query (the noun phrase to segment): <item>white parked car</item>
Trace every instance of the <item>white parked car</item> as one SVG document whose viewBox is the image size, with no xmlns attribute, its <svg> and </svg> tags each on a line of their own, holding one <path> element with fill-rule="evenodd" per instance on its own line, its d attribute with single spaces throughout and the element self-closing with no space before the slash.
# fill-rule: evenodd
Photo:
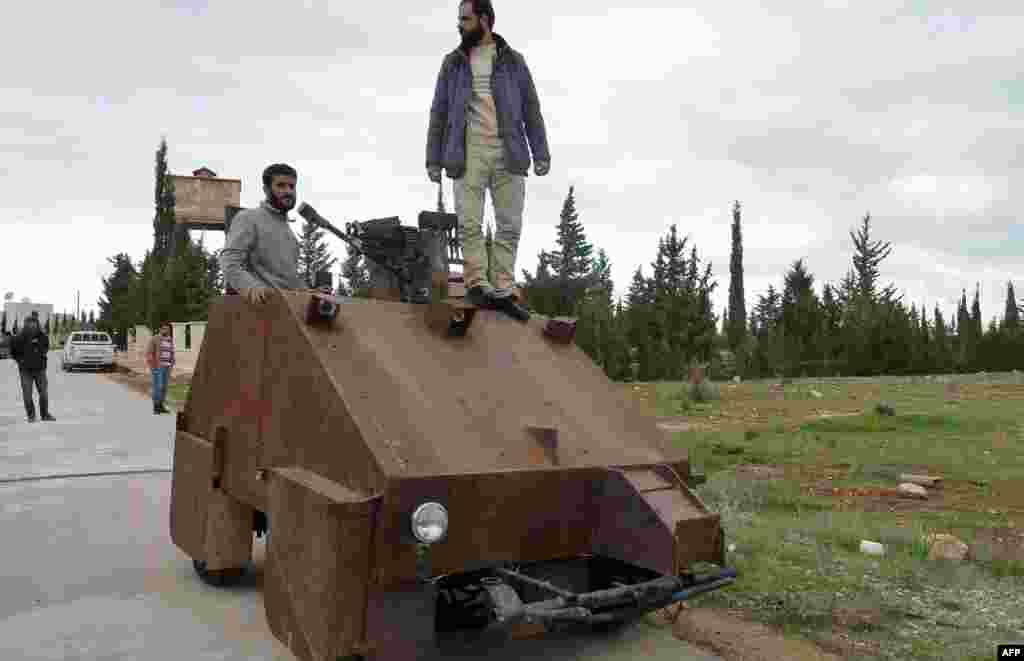
<svg viewBox="0 0 1024 661">
<path fill-rule="evenodd" d="M 71 333 L 66 340 L 62 358 L 62 370 L 67 371 L 83 367 L 114 369 L 114 343 L 107 333 L 91 331 L 79 331 Z"/>
</svg>

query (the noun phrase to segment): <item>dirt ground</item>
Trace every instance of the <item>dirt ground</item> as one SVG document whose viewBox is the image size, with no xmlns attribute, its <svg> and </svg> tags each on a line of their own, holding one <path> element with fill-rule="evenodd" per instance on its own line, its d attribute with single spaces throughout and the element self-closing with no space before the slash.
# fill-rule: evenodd
<svg viewBox="0 0 1024 661">
<path fill-rule="evenodd" d="M 140 394 L 150 397 L 152 390 L 152 377 L 148 374 L 142 374 L 122 368 L 112 372 L 103 373 L 106 377 L 113 381 L 121 384 Z M 173 375 L 169 381 L 169 385 L 189 384 L 190 380 L 190 375 Z M 175 408 L 175 401 L 167 401 L 168 408 Z M 184 403 L 178 403 L 179 406 Z"/>
<path fill-rule="evenodd" d="M 945 479 L 929 491 L 927 500 L 910 497 L 891 487 L 836 487 L 851 471 L 850 464 L 807 464 L 781 465 L 742 464 L 734 468 L 737 478 L 753 480 L 789 480 L 799 484 L 804 494 L 834 498 L 836 511 L 890 512 L 908 526 L 916 513 L 944 511 L 1007 513 L 1024 523 L 1024 487 L 1019 480 L 993 481 L 984 492 L 973 482 Z M 751 661 L 765 659 L 834 659 L 878 655 L 878 641 L 860 639 L 852 633 L 884 616 L 877 610 L 839 610 L 835 615 L 831 639 L 816 644 L 784 638 L 781 631 L 754 621 L 744 611 L 710 608 L 685 608 L 675 621 L 675 635 L 731 661 Z M 756 388 L 749 385 L 720 384 L 722 398 L 715 403 L 714 412 L 695 416 L 657 416 L 660 427 L 666 431 L 795 431 L 803 425 L 823 418 L 861 415 L 870 406 L 883 399 L 888 385 L 877 383 L 843 383 L 844 397 L 786 397 L 778 386 Z M 985 560 L 1024 561 L 1024 529 L 1011 519 L 1010 526 L 980 530 L 968 559 L 984 553 Z M 948 383 L 941 394 L 947 402 L 979 399 L 1024 401 L 1024 385 L 999 383 Z M 655 384 L 629 384 L 629 389 L 657 415 Z M 994 433 L 988 441 L 995 447 L 1019 443 L 1004 431 Z M 906 466 L 906 472 L 942 476 L 942 471 L 931 465 Z"/>
</svg>

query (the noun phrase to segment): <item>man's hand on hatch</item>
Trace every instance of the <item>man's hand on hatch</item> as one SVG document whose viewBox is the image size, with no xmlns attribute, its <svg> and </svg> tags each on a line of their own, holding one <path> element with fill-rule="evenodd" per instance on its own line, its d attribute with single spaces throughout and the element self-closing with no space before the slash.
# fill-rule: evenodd
<svg viewBox="0 0 1024 661">
<path fill-rule="evenodd" d="M 539 161 L 535 163 L 534 171 L 537 176 L 544 176 L 548 174 L 550 167 L 550 163 L 545 161 Z"/>
<path fill-rule="evenodd" d="M 441 166 L 430 166 L 427 168 L 428 176 L 429 180 L 434 183 L 441 183 Z"/>
<path fill-rule="evenodd" d="M 246 289 L 243 296 L 249 303 L 256 304 L 260 304 L 264 302 L 269 295 L 271 288 L 267 287 L 257 286 Z"/>
</svg>

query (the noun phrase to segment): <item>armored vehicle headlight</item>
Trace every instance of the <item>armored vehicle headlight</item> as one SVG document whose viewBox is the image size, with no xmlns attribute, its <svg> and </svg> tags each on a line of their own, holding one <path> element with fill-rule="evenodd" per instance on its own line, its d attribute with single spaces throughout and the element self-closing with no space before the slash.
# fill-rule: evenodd
<svg viewBox="0 0 1024 661">
<path fill-rule="evenodd" d="M 433 544 L 442 539 L 446 533 L 448 525 L 448 513 L 444 506 L 435 502 L 428 502 L 418 506 L 412 515 L 412 530 L 415 537 L 424 544 Z"/>
</svg>

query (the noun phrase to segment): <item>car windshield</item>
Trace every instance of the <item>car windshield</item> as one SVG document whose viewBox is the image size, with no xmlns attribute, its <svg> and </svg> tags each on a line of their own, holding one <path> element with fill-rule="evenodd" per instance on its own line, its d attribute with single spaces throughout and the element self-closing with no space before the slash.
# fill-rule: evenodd
<svg viewBox="0 0 1024 661">
<path fill-rule="evenodd" d="M 71 341 L 74 343 L 110 343 L 110 339 L 108 335 L 104 333 L 78 333 L 73 335 Z"/>
</svg>

